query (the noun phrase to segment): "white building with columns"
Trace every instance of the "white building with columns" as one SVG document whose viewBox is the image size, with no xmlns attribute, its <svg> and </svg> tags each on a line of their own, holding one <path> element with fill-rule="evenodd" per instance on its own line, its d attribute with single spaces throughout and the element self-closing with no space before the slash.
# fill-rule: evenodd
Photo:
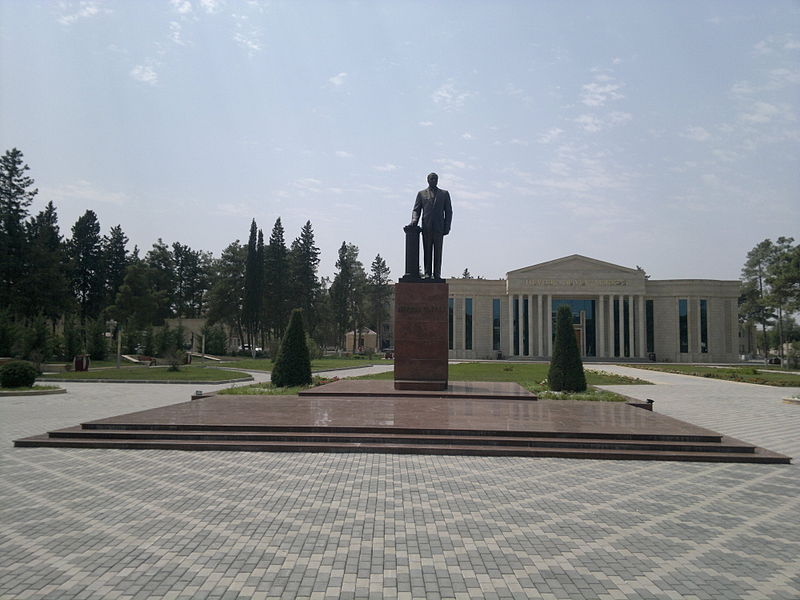
<svg viewBox="0 0 800 600">
<path fill-rule="evenodd" d="M 505 280 L 449 279 L 449 354 L 452 359 L 491 358 L 548 359 L 552 353 L 555 313 L 561 304 L 568 304 L 573 310 L 575 334 L 585 360 L 651 360 L 677 362 L 735 362 L 739 356 L 737 301 L 741 282 L 699 279 L 650 280 L 641 269 L 633 269 L 578 255 L 573 255 L 508 272 Z"/>
</svg>

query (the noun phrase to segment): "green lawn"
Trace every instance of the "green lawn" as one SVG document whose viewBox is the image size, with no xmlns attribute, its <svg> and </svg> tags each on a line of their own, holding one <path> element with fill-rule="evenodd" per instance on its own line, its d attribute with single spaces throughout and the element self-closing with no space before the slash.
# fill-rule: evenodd
<svg viewBox="0 0 800 600">
<path fill-rule="evenodd" d="M 760 367 L 753 366 L 731 367 L 719 367 L 688 365 L 658 365 L 626 364 L 629 367 L 671 373 L 718 379 L 766 385 L 782 387 L 793 387 L 800 386 L 800 375 L 796 372 L 766 371 Z"/>
<path fill-rule="evenodd" d="M 591 387 L 598 385 L 648 384 L 648 382 L 638 379 L 585 369 L 587 382 L 590 388 L 587 392 L 576 394 L 566 394 L 548 391 L 542 383 L 547 377 L 549 364 L 475 363 L 450 364 L 448 374 L 450 381 L 504 381 L 515 382 L 543 398 L 557 398 L 581 400 L 626 401 L 621 395 Z M 363 376 L 358 379 L 393 379 L 393 372 Z"/>
<path fill-rule="evenodd" d="M 97 371 L 60 373 L 42 376 L 40 380 L 55 379 L 82 380 L 96 380 L 101 379 L 122 380 L 157 381 L 202 381 L 207 382 L 222 381 L 248 377 L 247 373 L 236 371 L 231 371 L 195 366 L 184 366 L 178 371 L 170 371 L 165 367 L 144 368 L 138 367 L 129 367 L 95 370 Z"/>
<path fill-rule="evenodd" d="M 114 359 L 100 361 L 90 360 L 90 368 L 94 369 L 97 368 L 112 368 L 116 367 L 116 360 Z M 66 364 L 73 365 L 72 361 L 52 361 L 52 360 L 42 365 L 42 369 L 46 371 L 49 366 L 61 368 Z M 141 365 L 135 365 L 124 359 L 121 359 L 121 366 L 127 366 L 132 367 Z"/>
<path fill-rule="evenodd" d="M 519 364 L 495 362 L 483 362 L 481 363 L 465 363 L 451 364 L 448 369 L 449 379 L 455 381 L 505 381 L 516 382 L 522 385 L 537 385 L 546 379 L 550 364 L 540 363 L 535 364 L 519 363 Z M 649 384 L 645 380 L 585 369 L 586 378 L 589 385 Z M 363 379 L 393 379 L 393 372 L 388 372 L 375 375 L 362 376 Z"/>
<path fill-rule="evenodd" d="M 342 358 L 323 358 L 312 361 L 312 371 L 322 371 L 350 367 L 362 367 L 374 364 L 386 364 L 390 365 L 394 362 L 376 357 L 371 360 L 366 359 Z M 222 363 L 214 361 L 208 361 L 204 364 L 222 366 L 247 370 L 264 371 L 271 371 L 273 362 L 269 359 L 263 358 L 240 358 L 232 361 L 226 361 Z M 196 363 L 202 359 L 195 358 L 192 363 Z"/>
<path fill-rule="evenodd" d="M 317 376 L 313 376 L 313 385 L 282 387 L 274 387 L 271 382 L 263 382 L 246 385 L 239 385 L 219 391 L 218 394 L 227 395 L 296 395 L 301 390 L 333 381 L 333 379 L 324 379 Z"/>
</svg>

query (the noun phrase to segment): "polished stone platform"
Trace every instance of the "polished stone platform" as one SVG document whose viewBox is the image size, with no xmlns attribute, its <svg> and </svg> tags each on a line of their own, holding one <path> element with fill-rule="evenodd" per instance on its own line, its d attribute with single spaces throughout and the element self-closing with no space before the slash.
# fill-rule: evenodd
<svg viewBox="0 0 800 600">
<path fill-rule="evenodd" d="M 411 398 L 400 395 L 325 395 L 325 389 L 318 393 L 299 396 L 212 396 L 160 408 L 111 417 L 15 441 L 17 447 L 43 447 L 322 452 L 367 452 L 506 456 L 543 456 L 573 458 L 788 463 L 789 458 L 669 417 L 621 403 L 540 400 L 533 402 L 527 398 L 437 397 L 426 395 Z M 335 391 L 343 391 L 348 386 L 333 384 Z"/>
</svg>

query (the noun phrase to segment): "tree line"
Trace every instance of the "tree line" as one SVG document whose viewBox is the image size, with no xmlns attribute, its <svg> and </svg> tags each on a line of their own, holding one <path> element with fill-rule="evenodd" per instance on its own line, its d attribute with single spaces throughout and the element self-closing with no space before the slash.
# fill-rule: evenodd
<svg viewBox="0 0 800 600">
<path fill-rule="evenodd" d="M 742 291 L 739 304 L 740 323 L 744 324 L 751 348 L 758 348 L 768 360 L 772 348 L 782 359 L 789 358 L 790 362 L 797 363 L 800 356 L 800 328 L 793 317 L 800 309 L 800 245 L 794 244 L 794 238 L 781 236 L 775 241 L 765 239 L 748 252 L 742 271 Z M 759 334 L 753 339 L 754 326 L 760 328 Z M 788 342 L 791 356 L 784 356 Z"/>
<path fill-rule="evenodd" d="M 171 345 L 185 345 L 184 333 L 164 327 L 166 318 L 207 318 L 204 333 L 208 353 L 241 350 L 274 354 L 294 308 L 301 308 L 309 336 L 317 346 L 344 348 L 345 333 L 352 330 L 354 347 L 363 326 L 381 333 L 391 294 L 389 269 L 379 253 L 366 274 L 356 245 L 342 242 L 333 279 L 319 276 L 320 250 L 316 245 L 311 221 L 307 221 L 296 238 L 287 246 L 280 216 L 276 219 L 268 241 L 253 219 L 246 246 L 233 240 L 218 257 L 176 241 L 169 245 L 159 238 L 142 257 L 138 246 L 128 251 L 128 239 L 119 223 L 103 234 L 96 213 L 88 208 L 71 228 L 69 238 L 62 235 L 55 206 L 50 201 L 36 216 L 28 213 L 38 191 L 20 150 L 13 148 L 0 157 L 0 355 L 36 360 L 65 359 L 86 351 L 99 360 L 108 354 L 109 339 L 122 331 L 123 352 L 155 355 Z M 241 347 L 229 347 L 230 337 L 238 338 Z"/>
</svg>

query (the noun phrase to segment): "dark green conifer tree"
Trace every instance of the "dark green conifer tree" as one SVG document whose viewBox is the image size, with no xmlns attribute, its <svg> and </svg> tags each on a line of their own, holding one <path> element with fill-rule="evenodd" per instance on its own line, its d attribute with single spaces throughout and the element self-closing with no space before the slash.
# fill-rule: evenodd
<svg viewBox="0 0 800 600">
<path fill-rule="evenodd" d="M 81 322 L 84 323 L 89 319 L 97 318 L 104 305 L 105 296 L 101 238 L 99 221 L 93 210 L 87 210 L 72 227 L 72 237 L 69 243 L 69 250 L 72 267 L 72 281 L 73 289 L 79 305 Z"/>
<path fill-rule="evenodd" d="M 261 321 L 264 296 L 263 269 L 263 262 L 259 252 L 259 239 L 263 241 L 263 233 L 257 229 L 256 221 L 252 219 L 246 255 L 243 304 L 242 313 L 242 320 L 244 324 L 246 336 L 246 343 L 254 358 L 258 335 L 262 325 Z"/>
<path fill-rule="evenodd" d="M 105 281 L 106 305 L 113 304 L 125 278 L 126 270 L 131 261 L 126 246 L 129 240 L 119 224 L 110 229 L 110 233 L 102 238 L 102 256 Z"/>
<path fill-rule="evenodd" d="M 313 337 L 319 322 L 319 316 L 317 310 L 321 288 L 317 272 L 320 261 L 320 249 L 316 247 L 311 222 L 307 221 L 301 231 L 300 236 L 293 241 L 289 253 L 289 282 L 290 296 L 295 307 L 302 308 L 308 331 Z"/>
<path fill-rule="evenodd" d="M 310 384 L 312 380 L 311 375 L 311 367 L 309 351 L 306 339 L 301 309 L 294 309 L 291 314 L 289 325 L 284 336 L 275 360 L 271 376 L 272 384 L 277 387 L 284 387 Z"/>
<path fill-rule="evenodd" d="M 24 309 L 25 314 L 30 317 L 40 313 L 45 315 L 53 324 L 70 308 L 72 297 L 70 291 L 70 282 L 68 278 L 68 264 L 65 247 L 59 229 L 55 206 L 50 201 L 44 209 L 27 223 L 28 236 L 27 273 L 22 285 L 24 296 L 27 300 Z"/>
<path fill-rule="evenodd" d="M 285 241 L 284 231 L 280 217 L 275 222 L 268 244 L 264 247 L 264 282 L 263 286 L 267 309 L 265 325 L 276 338 L 281 338 L 285 332 L 291 306 L 289 296 L 289 256 Z"/>
<path fill-rule="evenodd" d="M 11 315 L 25 313 L 24 307 L 28 304 L 25 294 L 26 290 L 21 286 L 26 274 L 26 255 L 28 251 L 28 245 L 25 227 L 25 220 L 28 215 L 28 209 L 37 193 L 37 189 L 33 188 L 34 180 L 25 174 L 30 169 L 23 161 L 23 153 L 14 147 L 0 158 L 0 306 L 10 309 Z"/>
<path fill-rule="evenodd" d="M 582 363 L 573 325 L 573 317 L 571 308 L 567 305 L 561 305 L 558 310 L 557 315 L 555 344 L 548 374 L 548 384 L 551 390 L 555 391 L 578 392 L 585 391 L 587 387 Z"/>
</svg>

